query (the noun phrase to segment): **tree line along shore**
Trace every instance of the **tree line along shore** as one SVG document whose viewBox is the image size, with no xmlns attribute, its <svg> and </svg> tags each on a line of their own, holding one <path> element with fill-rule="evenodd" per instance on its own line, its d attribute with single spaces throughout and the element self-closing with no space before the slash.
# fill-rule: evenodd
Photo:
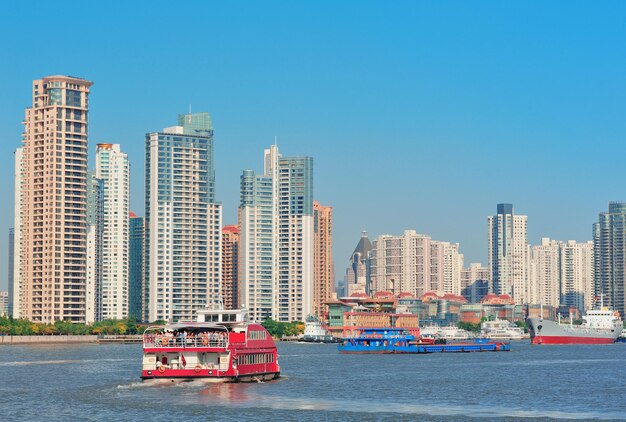
<svg viewBox="0 0 626 422">
<path fill-rule="evenodd" d="M 47 335 L 131 335 L 142 334 L 148 326 L 161 325 L 166 323 L 162 321 L 156 321 L 149 324 L 137 322 L 135 318 L 131 317 L 120 320 L 105 320 L 88 324 L 74 323 L 60 320 L 51 324 L 37 323 L 24 319 L 15 319 L 11 317 L 3 316 L 0 319 L 0 335 L 22 336 Z M 304 324 L 301 322 L 280 322 L 270 319 L 266 319 L 262 324 L 268 331 L 272 337 L 279 338 L 285 336 L 296 336 L 304 332 Z"/>
</svg>

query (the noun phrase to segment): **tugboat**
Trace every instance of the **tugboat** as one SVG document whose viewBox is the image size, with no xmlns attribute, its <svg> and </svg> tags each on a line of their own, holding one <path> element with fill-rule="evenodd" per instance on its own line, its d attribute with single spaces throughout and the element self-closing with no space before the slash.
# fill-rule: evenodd
<svg viewBox="0 0 626 422">
<path fill-rule="evenodd" d="M 483 338 L 494 340 L 520 340 L 524 338 L 525 334 L 522 328 L 519 327 L 509 321 L 495 318 L 495 320 L 481 322 L 481 334 Z"/>
<path fill-rule="evenodd" d="M 277 350 L 273 339 L 263 326 L 248 321 L 248 312 L 244 309 L 239 310 L 206 310 L 198 311 L 198 320 L 194 322 L 183 322 L 161 326 L 148 327 L 143 334 L 143 361 L 141 378 L 145 380 L 152 379 L 202 379 L 210 381 L 249 382 L 277 379 L 280 375 Z"/>
</svg>

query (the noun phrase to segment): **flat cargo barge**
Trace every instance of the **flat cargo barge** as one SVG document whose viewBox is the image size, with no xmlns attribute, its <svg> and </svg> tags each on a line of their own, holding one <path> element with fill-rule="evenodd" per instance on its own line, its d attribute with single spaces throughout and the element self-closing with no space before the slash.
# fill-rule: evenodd
<svg viewBox="0 0 626 422">
<path fill-rule="evenodd" d="M 417 338 L 406 330 L 401 328 L 365 328 L 357 331 L 353 337 L 347 338 L 338 346 L 339 352 L 345 354 L 411 354 L 444 353 L 488 352 L 511 351 L 510 343 L 488 341 L 487 339 L 477 339 L 472 341 L 437 344 L 430 342 L 426 342 L 426 339 Z"/>
</svg>

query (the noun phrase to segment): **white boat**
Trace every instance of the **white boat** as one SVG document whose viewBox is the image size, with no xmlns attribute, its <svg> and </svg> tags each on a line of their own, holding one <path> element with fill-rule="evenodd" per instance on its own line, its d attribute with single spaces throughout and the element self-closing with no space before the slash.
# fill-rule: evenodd
<svg viewBox="0 0 626 422">
<path fill-rule="evenodd" d="M 481 333 L 482 337 L 495 340 L 519 340 L 527 337 L 524 332 L 524 330 L 507 320 L 496 319 L 491 321 L 484 321 L 481 325 Z"/>
<path fill-rule="evenodd" d="M 438 325 L 428 325 L 420 328 L 420 332 L 423 337 L 440 338 L 448 340 L 466 340 L 470 339 L 475 338 L 475 335 L 471 332 L 460 328 L 455 326 L 446 326 L 442 327 Z"/>
<path fill-rule="evenodd" d="M 305 329 L 303 335 L 300 340 L 304 342 L 321 343 L 332 343 L 337 342 L 330 333 L 318 318 L 310 314 L 305 322 Z"/>
</svg>

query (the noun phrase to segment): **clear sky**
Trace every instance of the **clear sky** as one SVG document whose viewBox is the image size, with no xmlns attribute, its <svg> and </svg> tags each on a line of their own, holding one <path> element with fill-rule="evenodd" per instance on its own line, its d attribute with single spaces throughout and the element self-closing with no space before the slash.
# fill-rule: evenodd
<svg viewBox="0 0 626 422">
<path fill-rule="evenodd" d="M 189 2 L 81 2 L 3 2 L 0 6 L 0 138 L 0 280 L 0 289 L 6 289 L 8 228 L 13 226 L 13 150 L 20 145 L 24 108 L 31 103 L 31 80 L 54 74 L 70 74 L 94 81 L 90 98 L 90 160 L 92 164 L 97 142 L 120 143 L 132 164 L 132 209 L 143 216 L 144 133 L 176 124 L 176 116 L 189 110 L 211 112 L 215 129 L 217 197 L 224 205 L 224 224 L 236 223 L 240 173 L 247 167 L 261 172 L 263 152 L 278 137 L 278 146 L 285 156 L 309 155 L 314 157 L 314 197 L 334 209 L 335 276 L 342 279 L 349 257 L 364 229 L 373 237 L 413 229 L 439 240 L 458 242 L 467 262 L 487 262 L 487 216 L 494 213 L 498 202 L 513 202 L 516 213 L 528 215 L 529 241 L 537 244 L 544 235 L 561 240 L 590 240 L 592 223 L 610 200 L 626 200 L 626 2 L 381 1 Z"/>
</svg>

